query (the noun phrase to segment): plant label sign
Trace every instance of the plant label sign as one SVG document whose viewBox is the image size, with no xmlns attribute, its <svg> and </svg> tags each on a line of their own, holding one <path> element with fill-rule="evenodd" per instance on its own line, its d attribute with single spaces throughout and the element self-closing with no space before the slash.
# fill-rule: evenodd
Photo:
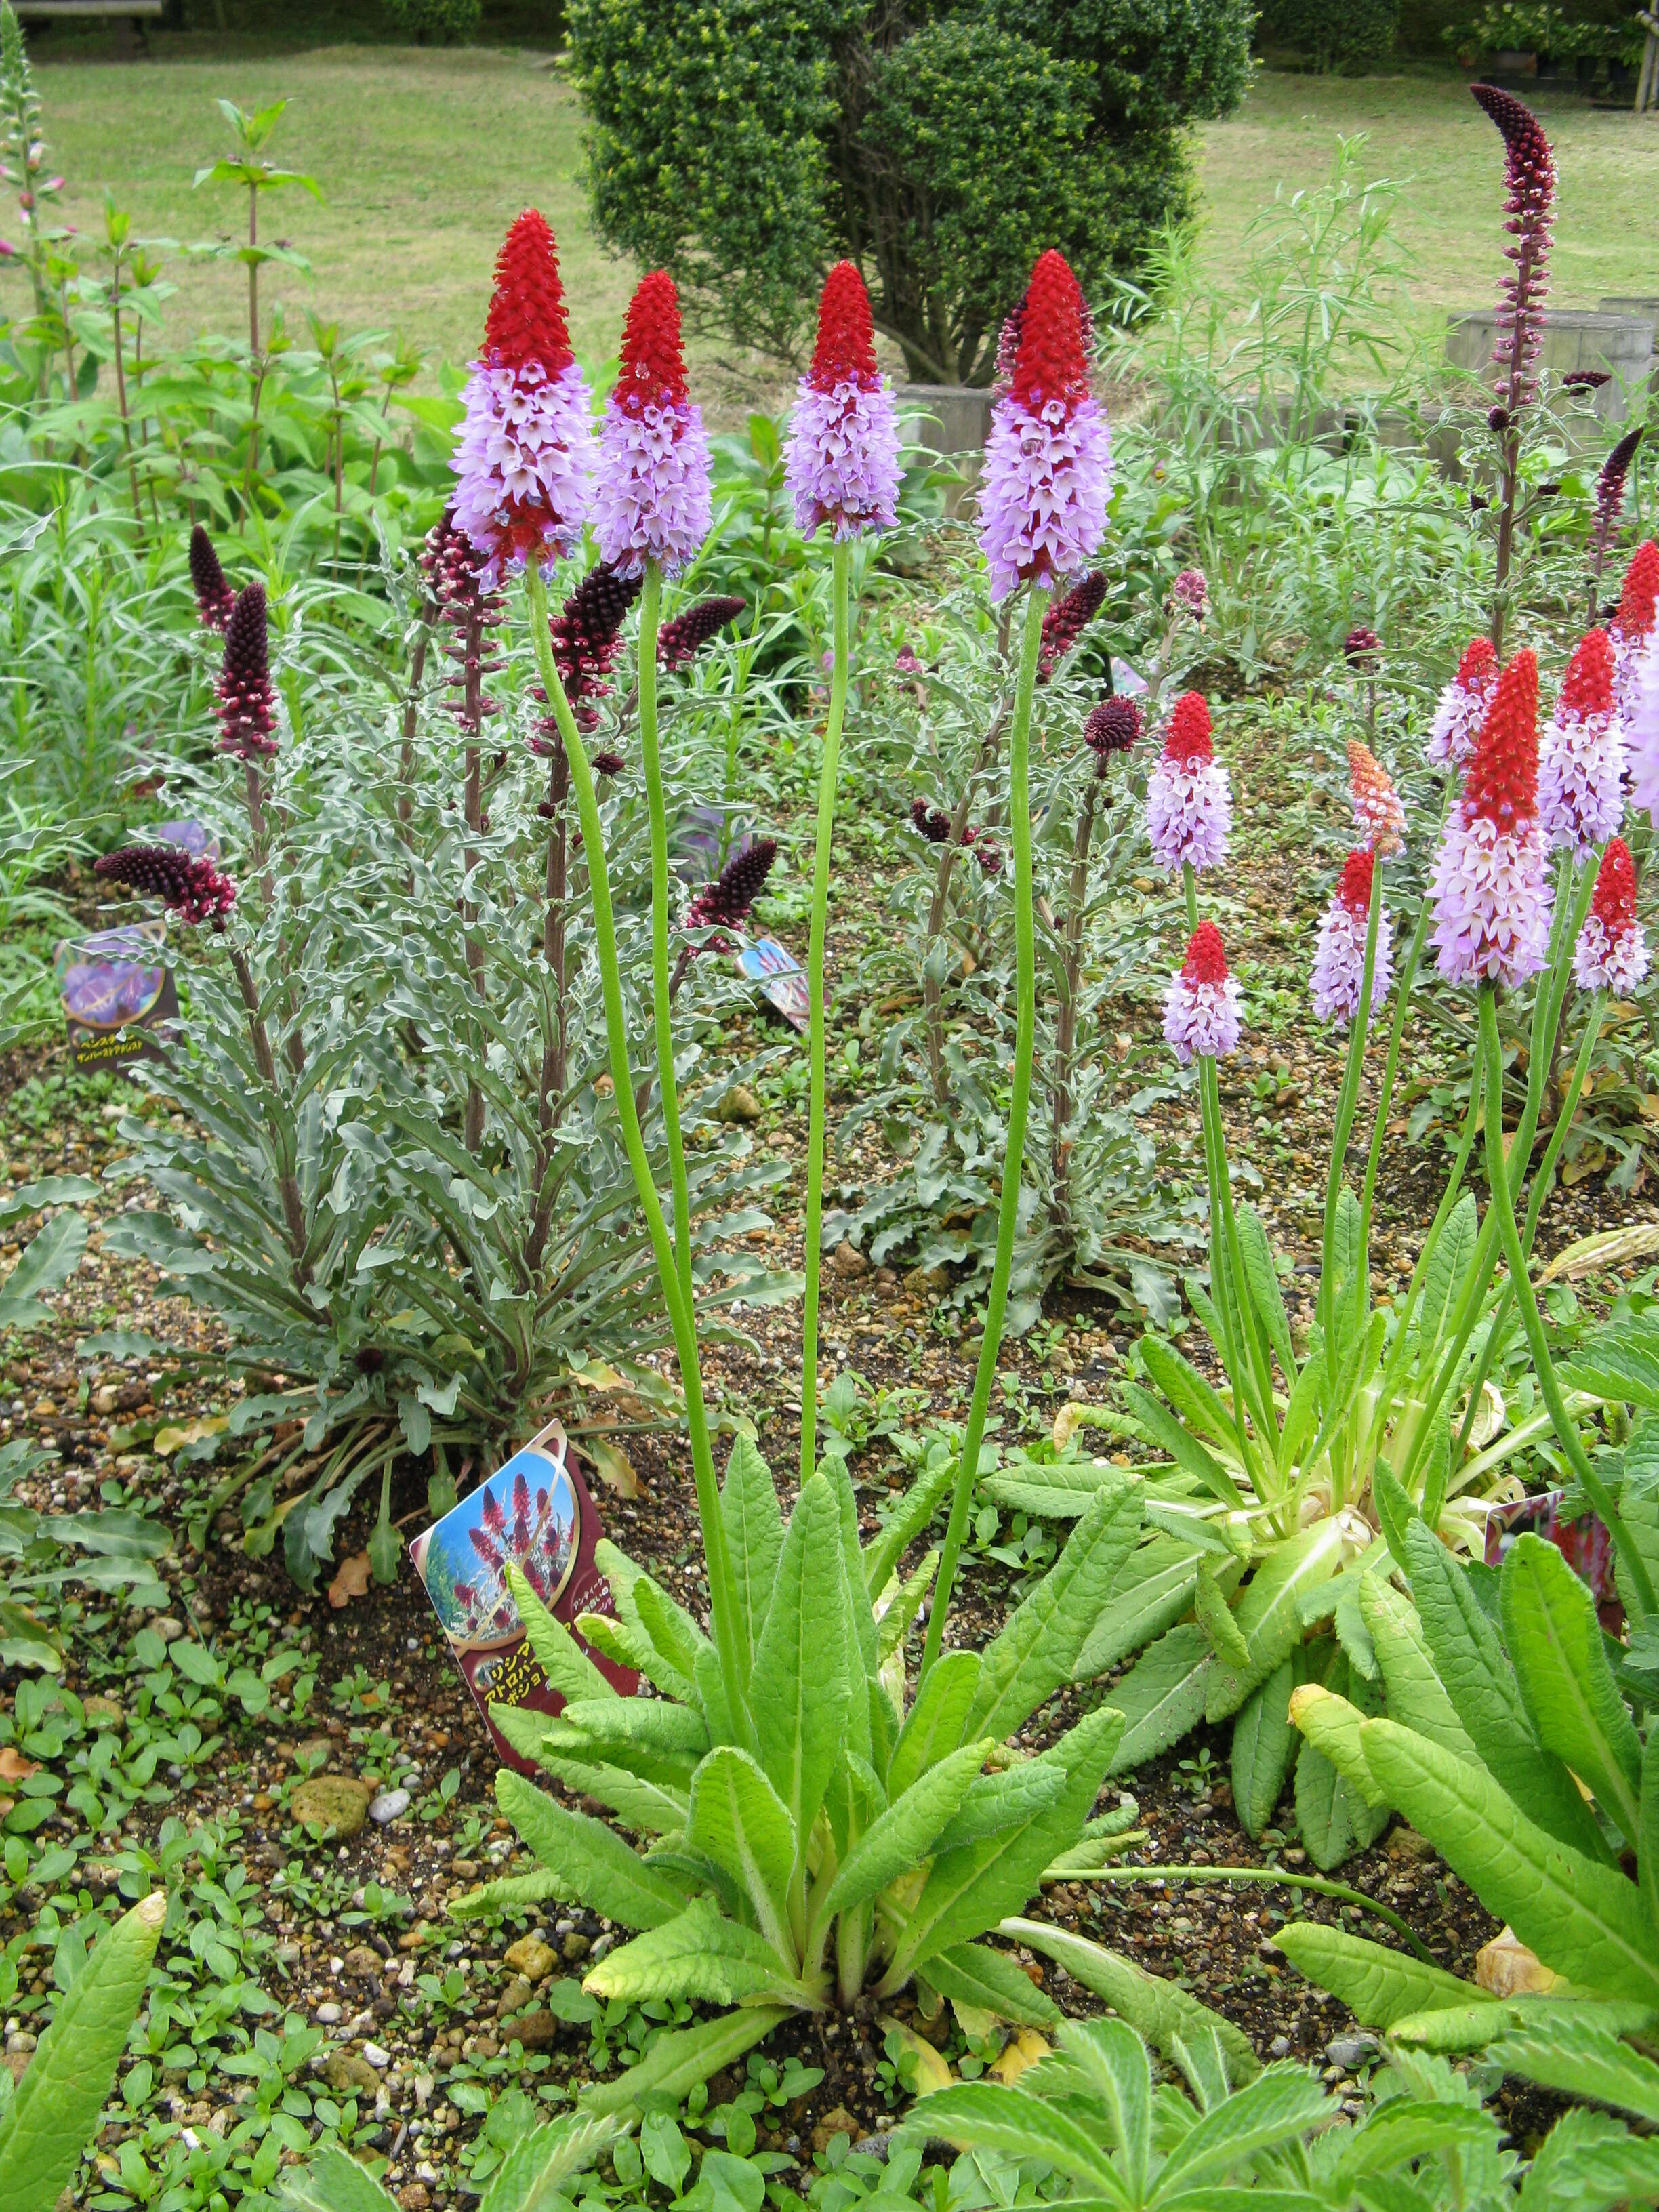
<svg viewBox="0 0 1659 2212">
<path fill-rule="evenodd" d="M 165 958 L 166 921 L 160 919 L 130 924 L 58 944 L 54 951 L 54 974 L 64 1013 L 71 1054 L 77 1070 L 115 1069 L 141 1059 L 164 1059 L 167 1029 L 179 1019 L 179 1008 L 173 971 Z"/>
<path fill-rule="evenodd" d="M 738 944 L 733 957 L 739 972 L 757 985 L 761 994 L 799 1033 L 805 1034 L 809 1025 L 810 1006 L 807 977 L 787 950 L 768 937 Z"/>
<path fill-rule="evenodd" d="M 549 1683 L 530 1644 L 504 1574 L 508 1565 L 517 1566 L 547 1608 L 573 1632 L 580 1613 L 610 1610 L 610 1588 L 593 1561 L 602 1525 L 561 1426 L 552 1422 L 410 1545 L 410 1554 L 453 1655 L 502 1762 L 529 1776 L 538 1771 L 506 1742 L 489 1718 L 492 1702 L 556 1716 L 565 1702 Z M 582 1648 L 621 1693 L 635 1694 L 639 1676 L 582 1644 Z"/>
</svg>

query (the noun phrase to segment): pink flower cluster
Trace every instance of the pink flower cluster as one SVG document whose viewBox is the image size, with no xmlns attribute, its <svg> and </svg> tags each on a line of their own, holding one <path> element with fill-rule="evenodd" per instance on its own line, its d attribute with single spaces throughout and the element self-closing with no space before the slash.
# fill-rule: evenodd
<svg viewBox="0 0 1659 2212">
<path fill-rule="evenodd" d="M 1581 989 L 1606 990 L 1617 998 L 1628 996 L 1639 986 L 1649 969 L 1649 951 L 1644 931 L 1636 915 L 1637 884 L 1631 852 L 1622 839 L 1614 836 L 1608 842 L 1599 868 L 1591 908 L 1575 946 L 1573 975 Z"/>
<path fill-rule="evenodd" d="M 642 575 L 648 561 L 655 561 L 671 578 L 684 570 L 708 536 L 712 517 L 708 449 L 700 410 L 689 396 L 677 295 L 671 276 L 659 270 L 644 276 L 628 309 L 617 386 L 607 402 L 600 438 L 600 472 L 594 495 L 594 521 L 601 556 L 625 578 Z"/>
<path fill-rule="evenodd" d="M 1241 1030 L 1238 982 L 1228 971 L 1223 941 L 1213 922 L 1201 921 L 1190 938 L 1182 967 L 1172 976 L 1164 1001 L 1164 1035 L 1182 1066 L 1194 1059 L 1228 1056 L 1237 1048 Z"/>
<path fill-rule="evenodd" d="M 893 526 L 900 476 L 898 430 L 891 396 L 877 368 L 871 307 L 862 277 L 853 262 L 843 260 L 831 269 L 822 292 L 813 361 L 799 384 L 785 455 L 787 481 L 794 501 L 798 526 L 809 536 L 827 522 L 836 542 Z"/>
<path fill-rule="evenodd" d="M 1224 860 L 1231 829 L 1231 787 L 1225 767 L 1213 757 L 1208 707 L 1201 695 L 1191 690 L 1176 701 L 1162 751 L 1149 774 L 1147 794 L 1147 830 L 1153 853 L 1164 866 L 1173 873 L 1188 863 L 1199 872 Z"/>
<path fill-rule="evenodd" d="M 980 495 L 980 544 L 989 564 L 992 597 L 999 600 L 1024 580 L 1051 586 L 1082 569 L 1103 535 L 1112 477 L 1109 431 L 1103 412 L 1091 395 L 1085 343 L 1085 312 L 1081 294 L 1065 258 L 1051 249 L 1038 258 L 1021 308 L 1011 387 L 994 406 Z"/>
<path fill-rule="evenodd" d="M 1498 682 L 1498 666 L 1496 653 L 1487 637 L 1472 638 L 1462 653 L 1456 672 L 1441 693 L 1425 750 L 1430 764 L 1443 771 L 1461 769 L 1473 750 Z"/>
<path fill-rule="evenodd" d="M 1321 921 L 1310 981 L 1310 1000 L 1318 1019 L 1347 1024 L 1358 1011 L 1364 977 L 1364 952 L 1376 858 L 1370 848 L 1350 853 L 1331 902 Z M 1385 1002 L 1392 979 L 1391 921 L 1385 907 L 1379 916 L 1370 1012 L 1376 1015 Z"/>
<path fill-rule="evenodd" d="M 1525 648 L 1504 668 L 1469 769 L 1462 802 L 1448 825 L 1430 886 L 1439 971 L 1451 981 L 1518 983 L 1543 968 L 1553 908 L 1547 869 L 1548 848 L 1538 816 L 1537 657 Z"/>
<path fill-rule="evenodd" d="M 1540 823 L 1553 846 L 1582 858 L 1607 841 L 1620 826 L 1624 811 L 1625 732 L 1613 698 L 1613 653 L 1607 632 L 1596 628 L 1584 636 L 1570 662 L 1552 721 L 1541 741 L 1538 777 Z"/>
</svg>

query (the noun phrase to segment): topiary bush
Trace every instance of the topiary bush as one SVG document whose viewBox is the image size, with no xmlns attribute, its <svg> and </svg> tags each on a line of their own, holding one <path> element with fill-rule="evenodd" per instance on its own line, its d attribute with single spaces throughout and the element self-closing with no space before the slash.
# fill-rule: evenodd
<svg viewBox="0 0 1659 2212">
<path fill-rule="evenodd" d="M 1267 43 L 1294 48 L 1308 66 L 1322 73 L 1335 70 L 1356 70 L 1394 50 L 1400 21 L 1401 0 L 1354 0 L 1341 8 L 1332 7 L 1329 0 L 1266 0 L 1261 12 L 1261 33 Z"/>
<path fill-rule="evenodd" d="M 877 328 L 902 345 L 909 376 L 928 382 L 988 384 L 1001 322 L 1018 301 L 1036 251 L 1058 245 L 1088 290 L 1139 267 L 1157 231 L 1188 212 L 1191 183 L 1182 127 L 1235 106 L 1248 80 L 1253 9 L 1243 0 L 1061 0 L 877 6 L 854 0 L 574 0 L 568 23 L 576 74 L 591 118 L 588 179 L 595 220 L 608 243 L 647 264 L 666 266 L 702 322 L 784 359 L 794 359 L 823 266 L 842 252 L 859 261 L 872 285 Z"/>
<path fill-rule="evenodd" d="M 476 33 L 482 18 L 482 0 L 385 0 L 387 13 L 395 29 L 419 43 L 450 44 L 467 41 Z"/>
</svg>

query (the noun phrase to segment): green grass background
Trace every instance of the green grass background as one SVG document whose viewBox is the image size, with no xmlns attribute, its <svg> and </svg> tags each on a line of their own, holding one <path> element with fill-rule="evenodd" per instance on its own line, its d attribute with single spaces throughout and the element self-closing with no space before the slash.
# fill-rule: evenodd
<svg viewBox="0 0 1659 2212">
<path fill-rule="evenodd" d="M 431 356 L 465 361 L 477 341 L 495 251 L 511 217 L 527 203 L 540 205 L 558 233 L 577 350 L 596 363 L 614 351 L 635 270 L 605 253 L 588 228 L 580 182 L 581 119 L 577 100 L 545 52 L 345 46 L 296 53 L 204 52 L 193 37 L 184 57 L 135 61 L 51 57 L 50 40 L 36 47 L 49 140 L 68 181 L 67 217 L 88 233 L 100 230 L 105 188 L 132 211 L 136 233 L 185 242 L 240 238 L 246 217 L 240 197 L 219 186 L 191 190 L 193 171 L 230 148 L 216 97 L 252 106 L 285 95 L 293 103 L 270 150 L 276 160 L 317 176 L 327 197 L 321 206 L 299 191 L 266 197 L 261 228 L 307 254 L 314 274 L 268 270 L 262 289 L 282 299 L 301 340 L 307 304 L 345 325 L 403 332 Z M 1455 72 L 1409 64 L 1353 80 L 1263 73 L 1237 115 L 1196 133 L 1204 264 L 1224 285 L 1236 277 L 1249 220 L 1274 198 L 1325 178 L 1340 135 L 1368 134 L 1363 173 L 1401 185 L 1398 233 L 1414 259 L 1408 305 L 1428 336 L 1448 309 L 1490 303 L 1502 273 L 1502 144 Z M 1594 306 L 1604 294 L 1659 293 L 1654 209 L 1659 192 L 1659 116 L 1639 118 L 1540 90 L 1537 101 L 1556 148 L 1561 181 L 1553 296 L 1563 306 Z M 238 264 L 196 259 L 173 268 L 172 331 L 243 328 L 246 276 Z M 717 417 L 786 392 L 781 373 L 708 340 L 693 349 Z"/>
</svg>

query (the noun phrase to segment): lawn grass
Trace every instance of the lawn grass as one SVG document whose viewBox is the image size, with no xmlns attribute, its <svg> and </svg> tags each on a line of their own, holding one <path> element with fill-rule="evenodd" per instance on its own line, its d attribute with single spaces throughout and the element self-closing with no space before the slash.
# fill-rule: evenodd
<svg viewBox="0 0 1659 2212">
<path fill-rule="evenodd" d="M 274 270 L 264 280 L 302 341 L 305 305 L 347 325 L 401 331 L 431 356 L 464 362 L 477 340 L 495 250 L 513 215 L 532 201 L 546 212 L 560 239 L 576 349 L 595 363 L 614 349 L 634 271 L 605 252 L 590 233 L 579 180 L 580 119 L 576 99 L 544 55 L 479 48 L 452 51 L 346 46 L 302 52 L 203 53 L 195 37 L 185 57 L 135 64 L 44 58 L 40 71 L 55 160 L 68 177 L 67 217 L 89 234 L 100 230 L 105 187 L 131 210 L 137 234 L 232 241 L 246 219 L 239 196 L 216 186 L 191 191 L 192 172 L 228 148 L 216 97 L 252 106 L 286 95 L 294 102 L 271 149 L 275 159 L 317 175 L 327 196 L 321 206 L 298 192 L 266 203 L 268 227 L 310 257 L 313 277 Z M 1263 74 L 1238 114 L 1199 132 L 1205 264 L 1224 286 L 1237 272 L 1249 222 L 1280 190 L 1316 184 L 1328 174 L 1339 136 L 1369 133 L 1364 173 L 1400 182 L 1399 234 L 1416 260 L 1411 305 L 1426 330 L 1448 309 L 1490 302 L 1501 273 L 1502 145 L 1455 72 L 1407 66 L 1358 80 Z M 1650 214 L 1659 182 L 1659 118 L 1601 112 L 1543 88 L 1537 100 L 1555 144 L 1562 181 L 1553 295 L 1561 305 L 1594 306 L 1602 295 L 1659 289 Z M 240 328 L 244 278 L 239 264 L 198 259 L 174 265 L 173 331 Z M 718 418 L 786 393 L 787 380 L 711 342 L 696 349 Z"/>
</svg>

